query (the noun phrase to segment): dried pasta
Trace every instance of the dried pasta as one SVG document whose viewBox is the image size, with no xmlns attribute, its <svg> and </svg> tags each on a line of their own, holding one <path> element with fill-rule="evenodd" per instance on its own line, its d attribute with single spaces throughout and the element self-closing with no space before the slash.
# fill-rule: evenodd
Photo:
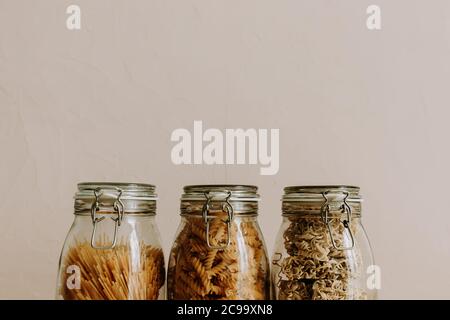
<svg viewBox="0 0 450 320">
<path fill-rule="evenodd" d="M 71 273 L 61 272 L 60 297 L 67 300 L 154 300 L 160 297 L 160 289 L 164 286 L 165 276 L 164 259 L 162 250 L 142 243 L 137 244 L 137 248 L 122 244 L 116 245 L 114 249 L 102 250 L 95 249 L 87 242 L 79 242 L 74 246 L 70 247 L 62 262 L 64 272 L 70 266 L 75 266 L 79 268 L 80 276 L 79 288 L 68 287 L 67 282 L 71 282 Z"/>
<path fill-rule="evenodd" d="M 356 288 L 353 284 L 354 280 L 361 275 L 362 260 L 357 250 L 344 251 L 335 249 L 332 244 L 327 227 L 319 217 L 290 217 L 288 226 L 283 235 L 285 252 L 276 253 L 273 260 L 274 275 L 273 280 L 275 286 L 276 298 L 282 300 L 333 300 L 356 299 L 366 299 L 367 295 L 362 289 Z M 343 246 L 345 230 L 343 225 L 338 218 L 330 219 L 330 226 L 333 233 L 333 237 L 338 247 Z M 351 223 L 352 234 L 356 236 L 357 228 Z"/>
<path fill-rule="evenodd" d="M 231 244 L 225 249 L 212 249 L 207 246 L 206 238 L 206 228 L 203 219 L 195 216 L 185 218 L 185 222 L 173 246 L 169 263 L 168 278 L 168 299 L 218 300 L 223 299 L 229 300 L 238 299 L 260 300 L 269 298 L 270 290 L 270 275 L 264 243 L 259 231 L 254 222 L 250 220 L 235 218 L 231 224 Z M 227 238 L 227 228 L 225 223 L 219 219 L 212 219 L 210 223 L 210 241 L 213 246 L 225 243 Z"/>
</svg>

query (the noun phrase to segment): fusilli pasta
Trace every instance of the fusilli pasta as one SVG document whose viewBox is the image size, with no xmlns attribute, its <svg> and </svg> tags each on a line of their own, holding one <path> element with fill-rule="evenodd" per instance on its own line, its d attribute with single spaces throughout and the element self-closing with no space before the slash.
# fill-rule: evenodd
<svg viewBox="0 0 450 320">
<path fill-rule="evenodd" d="M 224 249 L 215 249 L 207 247 L 205 222 L 198 216 L 184 217 L 184 224 L 173 246 L 169 263 L 168 280 L 168 299 L 199 299 L 203 300 L 236 299 L 268 299 L 270 294 L 268 261 L 263 241 L 259 230 L 251 218 L 245 218 L 235 217 L 231 224 L 230 232 L 231 242 L 229 246 Z M 225 243 L 227 238 L 227 229 L 226 224 L 220 218 L 210 220 L 210 241 L 212 245 L 219 245 Z"/>
</svg>

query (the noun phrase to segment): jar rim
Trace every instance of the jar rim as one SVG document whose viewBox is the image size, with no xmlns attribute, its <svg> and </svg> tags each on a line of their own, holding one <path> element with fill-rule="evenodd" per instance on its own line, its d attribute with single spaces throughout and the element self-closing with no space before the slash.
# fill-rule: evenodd
<svg viewBox="0 0 450 320">
<path fill-rule="evenodd" d="M 281 201 L 304 201 L 313 202 L 336 201 L 342 201 L 344 197 L 346 201 L 353 202 L 361 202 L 363 197 L 359 194 L 360 188 L 356 186 L 346 185 L 299 185 L 297 186 L 289 186 L 284 188 L 284 194 Z"/>
<path fill-rule="evenodd" d="M 77 184 L 78 187 L 78 191 L 75 195 L 75 199 L 90 197 L 94 197 L 94 191 L 96 190 L 104 192 L 107 191 L 121 191 L 122 193 L 121 199 L 138 200 L 157 200 L 157 196 L 155 192 L 155 185 L 150 184 L 138 183 L 114 182 L 82 182 Z"/>
<path fill-rule="evenodd" d="M 213 201 L 217 199 L 218 200 L 222 200 L 227 197 L 229 201 L 252 201 L 256 202 L 260 200 L 260 195 L 257 193 L 258 187 L 253 185 L 233 184 L 206 184 L 204 185 L 188 185 L 183 188 L 184 192 L 181 197 L 181 201 L 191 200 L 192 201 L 197 200 L 202 201 L 207 199 L 207 196 L 211 197 Z"/>
<path fill-rule="evenodd" d="M 146 213 L 155 214 L 157 196 L 155 192 L 155 186 L 151 184 L 137 183 L 113 182 L 83 182 L 78 184 L 78 190 L 74 195 L 75 203 L 74 208 L 76 214 L 90 212 L 94 203 L 98 203 L 100 212 L 107 212 L 112 210 L 120 203 L 123 207 L 123 213 Z"/>
<path fill-rule="evenodd" d="M 119 188 L 124 191 L 131 192 L 135 192 L 139 191 L 142 192 L 146 192 L 154 194 L 155 190 L 155 185 L 143 183 L 117 182 L 82 182 L 77 184 L 78 190 L 80 191 L 97 189 L 98 188 L 102 189 L 113 188 Z"/>
</svg>

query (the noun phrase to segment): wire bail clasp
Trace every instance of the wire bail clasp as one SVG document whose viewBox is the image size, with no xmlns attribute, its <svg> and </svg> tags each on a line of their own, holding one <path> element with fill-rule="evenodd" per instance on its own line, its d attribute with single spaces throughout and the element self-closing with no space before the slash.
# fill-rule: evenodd
<svg viewBox="0 0 450 320">
<path fill-rule="evenodd" d="M 344 220 L 340 221 L 343 225 L 348 234 L 351 241 L 351 245 L 347 247 L 338 247 L 334 238 L 333 233 L 331 227 L 331 219 L 329 218 L 330 210 L 330 206 L 328 197 L 329 191 L 321 193 L 325 201 L 321 208 L 321 212 L 320 210 L 322 220 L 327 227 L 328 232 L 333 246 L 336 250 L 344 251 L 345 250 L 350 250 L 354 248 L 355 242 L 353 234 L 350 228 L 351 219 L 352 215 L 352 211 L 351 208 L 347 202 L 347 198 L 349 197 L 349 193 L 344 191 L 342 192 L 344 195 L 343 203 L 339 208 L 341 212 L 346 214 L 346 218 Z"/>
<path fill-rule="evenodd" d="M 111 217 L 111 220 L 113 220 L 115 225 L 114 230 L 113 240 L 111 244 L 107 246 L 96 246 L 95 241 L 96 233 L 98 224 L 105 219 L 105 216 L 97 217 L 96 216 L 100 208 L 100 198 L 103 194 L 103 190 L 101 188 L 93 189 L 95 199 L 91 207 L 91 217 L 93 225 L 93 231 L 91 237 L 91 247 L 95 249 L 105 250 L 112 249 L 116 246 L 118 230 L 121 225 L 123 219 L 124 211 L 124 205 L 121 198 L 123 191 L 119 188 L 114 188 L 112 189 L 118 192 L 118 193 L 113 205 L 114 210 L 117 214 L 116 217 Z"/>
<path fill-rule="evenodd" d="M 227 213 L 227 219 L 225 220 L 221 219 L 226 224 L 227 228 L 226 236 L 227 235 L 225 243 L 215 245 L 211 244 L 210 239 L 210 221 L 214 219 L 220 219 L 219 217 L 215 216 L 209 215 L 209 212 L 213 195 L 210 195 L 210 192 L 206 192 L 204 193 L 206 200 L 205 204 L 203 205 L 202 214 L 203 219 L 206 226 L 206 238 L 207 246 L 212 249 L 220 250 L 224 250 L 230 245 L 231 241 L 231 223 L 233 219 L 234 214 L 234 210 L 230 202 L 231 195 L 231 191 L 226 191 L 227 195 L 222 206 L 222 211 Z"/>
</svg>

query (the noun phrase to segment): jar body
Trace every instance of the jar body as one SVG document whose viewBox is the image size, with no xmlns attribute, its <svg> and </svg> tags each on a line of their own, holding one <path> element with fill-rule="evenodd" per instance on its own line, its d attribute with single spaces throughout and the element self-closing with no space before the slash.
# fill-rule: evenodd
<svg viewBox="0 0 450 320">
<path fill-rule="evenodd" d="M 368 268 L 374 265 L 373 256 L 369 242 L 359 217 L 353 217 L 347 229 L 339 216 L 329 218 L 329 225 L 325 224 L 320 215 L 293 215 L 283 216 L 283 222 L 278 234 L 272 261 L 272 290 L 274 299 L 287 300 L 342 300 L 365 299 L 376 299 L 377 293 L 375 289 L 369 286 L 368 277 Z"/>
<path fill-rule="evenodd" d="M 124 215 L 116 235 L 116 242 L 113 248 L 105 249 L 113 244 L 115 222 L 105 213 L 105 219 L 97 225 L 94 242 L 94 246 L 103 248 L 94 248 L 91 243 L 93 223 L 90 215 L 76 215 L 63 247 L 60 260 L 56 295 L 58 299 L 77 300 L 143 300 L 164 299 L 165 266 L 163 254 L 160 243 L 159 233 L 155 225 L 154 216 L 150 215 L 128 214 Z"/>
<path fill-rule="evenodd" d="M 219 300 L 223 299 L 228 300 L 242 299 L 247 300 L 262 300 L 270 298 L 270 277 L 269 264 L 264 241 L 255 216 L 235 216 L 228 227 L 220 217 L 210 220 L 208 231 L 204 220 L 198 215 L 184 215 L 178 230 L 175 241 L 170 254 L 168 272 L 168 299 Z M 210 248 L 223 245 L 224 249 Z M 210 247 L 206 239 L 209 235 Z M 229 236 L 229 244 L 224 246 Z"/>
</svg>

